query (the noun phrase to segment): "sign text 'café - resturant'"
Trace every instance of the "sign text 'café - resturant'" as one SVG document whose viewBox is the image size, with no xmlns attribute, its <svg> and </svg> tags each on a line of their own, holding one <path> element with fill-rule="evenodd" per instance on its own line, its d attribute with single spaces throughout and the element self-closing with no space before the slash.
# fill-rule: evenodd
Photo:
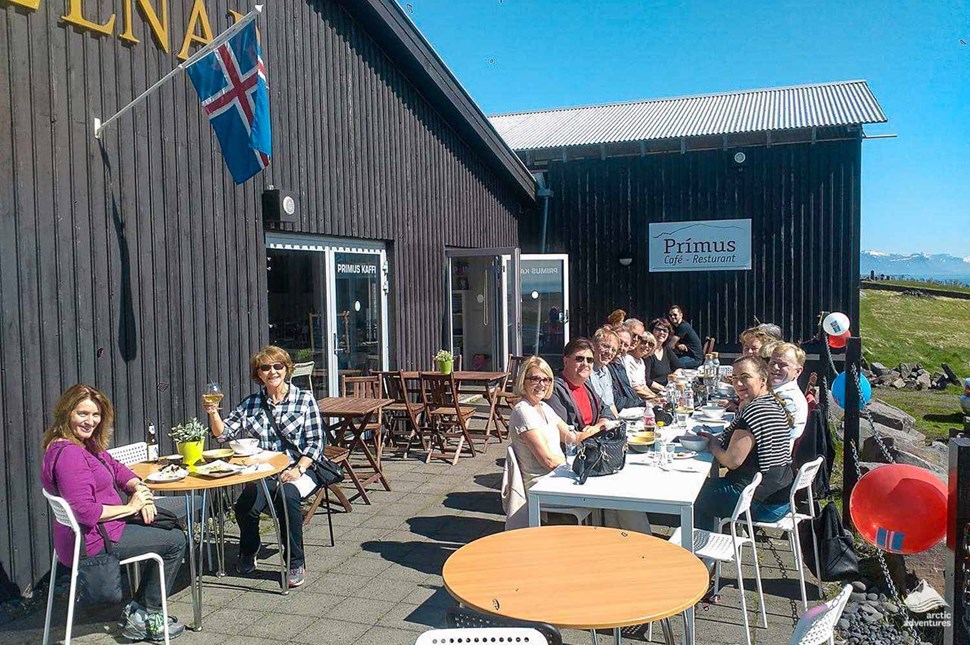
<svg viewBox="0 0 970 645">
<path fill-rule="evenodd" d="M 733 220 L 711 220 L 649 223 L 649 272 L 667 272 L 745 270 L 751 269 L 751 219 Z"/>
<path fill-rule="evenodd" d="M 142 18 L 149 26 L 155 43 L 166 53 L 170 52 L 171 33 L 167 0 L 139 0 L 121 0 L 121 21 L 116 11 L 107 16 L 103 10 L 99 11 L 99 3 L 94 0 L 64 0 L 65 12 L 61 17 L 63 22 L 76 28 L 97 35 L 115 36 L 131 44 L 140 43 L 134 31 L 135 5 Z M 204 0 L 194 0 L 183 30 L 177 59 L 185 60 L 189 57 L 193 46 L 203 46 L 213 39 L 213 30 Z M 0 0 L 0 6 L 7 3 L 33 11 L 39 9 L 42 0 Z M 230 10 L 233 21 L 241 19 L 245 14 Z M 219 33 L 229 24 L 218 29 Z"/>
</svg>

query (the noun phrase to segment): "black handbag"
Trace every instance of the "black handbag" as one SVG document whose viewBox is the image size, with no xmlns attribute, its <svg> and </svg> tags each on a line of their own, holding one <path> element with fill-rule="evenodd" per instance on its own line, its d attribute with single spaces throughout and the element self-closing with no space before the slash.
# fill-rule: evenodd
<svg viewBox="0 0 970 645">
<path fill-rule="evenodd" d="M 321 460 L 314 460 L 311 469 L 316 477 L 318 486 L 328 486 L 342 482 L 344 479 L 344 473 L 341 467 L 324 456 L 321 456 Z M 263 403 L 263 408 L 269 420 L 275 434 L 286 447 L 297 454 L 301 454 L 300 449 L 287 437 L 282 433 L 272 412 L 269 408 L 264 398 Z"/>
<path fill-rule="evenodd" d="M 799 537 L 803 562 L 822 581 L 835 581 L 853 579 L 859 574 L 859 560 L 854 548 L 852 534 L 843 527 L 837 507 L 834 503 L 828 503 L 812 522 L 800 522 L 799 527 Z M 812 530 L 814 532 L 818 545 L 821 570 L 815 560 L 812 544 Z"/>
<path fill-rule="evenodd" d="M 140 513 L 130 516 L 126 519 L 126 523 L 156 528 L 164 530 L 171 530 L 182 527 L 177 515 L 167 508 L 156 506 L 156 514 L 151 524 L 146 524 Z"/>
<path fill-rule="evenodd" d="M 97 526 L 105 545 L 105 551 L 89 557 L 82 537 L 83 556 L 79 558 L 77 576 L 77 602 L 84 606 L 119 604 L 123 598 L 120 559 L 113 549 L 111 540 L 103 524 L 99 522 Z M 51 469 L 52 476 L 55 471 L 57 461 L 63 450 L 62 447 L 55 456 Z M 60 496 L 56 481 L 52 481 L 55 495 Z M 51 584 L 53 584 L 53 570 Z"/>
<path fill-rule="evenodd" d="M 573 462 L 572 468 L 579 478 L 579 484 L 584 484 L 589 476 L 602 476 L 614 474 L 624 468 L 627 449 L 626 434 L 622 427 L 617 427 L 597 434 L 582 441 L 578 453 Z"/>
</svg>

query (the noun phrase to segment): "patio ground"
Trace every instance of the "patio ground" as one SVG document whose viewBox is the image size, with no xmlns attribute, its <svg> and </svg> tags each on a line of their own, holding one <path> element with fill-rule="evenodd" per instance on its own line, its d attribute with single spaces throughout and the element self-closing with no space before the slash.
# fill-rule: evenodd
<svg viewBox="0 0 970 645">
<path fill-rule="evenodd" d="M 498 494 L 505 449 L 493 443 L 485 455 L 462 459 L 455 467 L 443 461 L 424 464 L 416 453 L 407 460 L 391 457 L 384 463 L 393 492 L 373 489 L 371 506 L 356 499 L 352 513 L 334 512 L 335 547 L 329 547 L 326 518 L 321 510 L 306 531 L 308 574 L 305 586 L 280 596 L 277 572 L 269 566 L 278 562 L 275 546 L 260 553 L 260 569 L 254 579 L 235 575 L 235 527 L 231 525 L 227 542 L 227 577 L 204 576 L 203 631 L 186 633 L 177 641 L 182 644 L 222 642 L 244 645 L 272 642 L 378 645 L 412 645 L 420 632 L 445 626 L 445 611 L 456 603 L 442 587 L 441 566 L 453 551 L 476 538 L 503 530 L 504 518 Z M 764 537 L 759 549 L 769 626 L 752 630 L 752 642 L 777 645 L 788 642 L 800 611 L 798 581 L 786 539 Z M 699 605 L 696 612 L 697 643 L 743 643 L 734 567 L 726 564 L 722 573 L 726 586 L 720 606 Z M 98 612 L 78 610 L 75 617 L 74 640 L 79 643 L 125 643 L 116 621 L 120 607 Z M 0 643 L 41 643 L 44 617 L 42 611 L 0 628 Z M 169 610 L 188 622 L 192 613 L 184 565 Z M 54 609 L 54 637 L 63 638 L 66 609 L 63 598 Z M 591 643 L 589 632 L 566 630 L 563 641 L 575 645 Z M 646 628 L 624 629 L 624 641 L 646 642 Z M 747 593 L 751 622 L 758 621 L 756 594 Z M 746 582 L 752 587 L 753 572 L 746 566 Z M 679 639 L 683 623 L 672 621 Z M 604 631 L 599 640 L 605 644 L 613 641 Z M 661 643 L 659 627 L 652 638 Z M 810 600 L 818 590 L 809 586 Z M 655 527 L 658 535 L 670 529 Z"/>
</svg>

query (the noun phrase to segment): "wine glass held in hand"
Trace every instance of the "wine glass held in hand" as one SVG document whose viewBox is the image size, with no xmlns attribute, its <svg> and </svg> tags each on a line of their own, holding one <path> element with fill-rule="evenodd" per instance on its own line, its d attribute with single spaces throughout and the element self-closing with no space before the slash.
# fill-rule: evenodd
<svg viewBox="0 0 970 645">
<path fill-rule="evenodd" d="M 210 411 L 219 409 L 219 404 L 224 397 L 221 385 L 216 382 L 210 382 L 205 387 L 202 397 L 207 412 Z"/>
</svg>

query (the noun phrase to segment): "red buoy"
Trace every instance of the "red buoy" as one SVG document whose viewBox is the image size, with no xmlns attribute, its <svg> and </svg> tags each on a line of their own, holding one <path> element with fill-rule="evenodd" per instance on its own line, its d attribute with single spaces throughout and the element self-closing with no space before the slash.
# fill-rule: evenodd
<svg viewBox="0 0 970 645">
<path fill-rule="evenodd" d="M 864 475 L 856 484 L 850 497 L 850 513 L 855 527 L 866 541 L 883 550 L 894 553 L 907 554 L 925 551 L 940 542 L 946 536 L 947 504 L 947 488 L 934 474 L 925 469 L 910 465 L 893 464 L 878 467 Z"/>
<path fill-rule="evenodd" d="M 834 349 L 844 348 L 847 344 L 847 340 L 851 332 L 847 331 L 842 334 L 838 335 L 829 335 L 827 340 L 830 347 Z"/>
</svg>

